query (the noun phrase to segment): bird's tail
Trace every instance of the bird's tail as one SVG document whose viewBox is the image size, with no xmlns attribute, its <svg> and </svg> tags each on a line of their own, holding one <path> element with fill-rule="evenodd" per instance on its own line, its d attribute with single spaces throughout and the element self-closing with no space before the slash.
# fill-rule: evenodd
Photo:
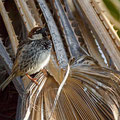
<svg viewBox="0 0 120 120">
<path fill-rule="evenodd" d="M 15 78 L 15 74 L 13 73 L 0 85 L 0 89 L 3 91 L 8 84 Z"/>
</svg>

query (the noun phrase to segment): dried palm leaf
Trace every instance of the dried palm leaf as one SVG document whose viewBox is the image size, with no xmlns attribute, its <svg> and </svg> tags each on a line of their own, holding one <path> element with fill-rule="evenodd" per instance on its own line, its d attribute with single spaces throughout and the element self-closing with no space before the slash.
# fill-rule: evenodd
<svg viewBox="0 0 120 120">
<path fill-rule="evenodd" d="M 118 120 L 119 115 L 120 99 L 120 86 L 119 88 L 120 80 L 120 74 L 119 72 L 108 70 L 110 69 L 103 68 L 95 64 L 90 60 L 85 59 L 83 60 L 81 59 L 78 64 L 72 65 L 71 67 L 69 76 L 61 92 L 55 108 L 54 113 L 52 110 L 55 104 L 54 103 L 59 86 L 59 85 L 54 78 L 50 77 L 49 76 L 45 84 L 41 90 L 41 93 L 38 89 L 35 93 L 29 104 L 31 105 L 31 110 L 32 112 L 30 118 L 36 120 L 40 119 L 55 120 L 67 120 L 72 119 L 72 120 L 76 119 L 80 120 L 91 120 L 96 119 L 94 120 L 100 119 L 104 120 L 105 119 L 113 119 Z M 93 63 L 91 66 L 91 62 Z"/>
<path fill-rule="evenodd" d="M 82 9 L 80 10 L 84 13 L 83 14 L 91 28 L 94 33 L 95 37 L 96 35 L 97 40 L 102 42 L 102 47 L 104 44 L 104 48 L 105 47 L 113 62 L 117 70 L 119 70 L 119 65 L 120 67 L 118 60 L 120 57 L 118 45 L 117 47 L 116 44 L 115 44 L 113 39 L 108 32 L 108 31 L 102 22 L 104 20 L 103 18 L 102 21 L 100 20 L 99 16 L 96 12 L 92 6 L 92 2 L 91 4 L 89 0 L 84 0 L 83 2 L 78 0 L 77 1 L 73 0 L 74 4 L 75 2 L 80 6 L 77 8 Z"/>
<path fill-rule="evenodd" d="M 26 93 L 23 94 L 21 108 L 22 110 L 20 114 L 21 119 L 28 120 L 28 119 L 37 120 L 41 119 L 42 120 L 97 120 L 101 119 L 102 120 L 108 119 L 109 120 L 119 120 L 120 96 L 120 74 L 119 72 L 102 67 L 99 64 L 95 59 L 91 57 L 86 55 L 87 51 L 79 44 L 77 35 L 74 31 L 69 18 L 68 17 L 69 13 L 66 15 L 63 4 L 59 1 L 55 0 L 55 1 L 46 3 L 45 0 L 37 0 L 41 10 L 44 16 L 52 37 L 53 43 L 55 50 L 53 49 L 50 63 L 47 67 L 49 74 L 46 78 L 41 72 L 37 74 L 36 78 L 38 78 L 38 86 L 32 83 L 26 84 Z M 60 23 L 63 27 L 64 38 L 67 44 L 67 46 L 64 42 L 62 38 L 59 30 L 57 27 L 58 23 L 55 22 L 50 11 L 48 6 L 49 4 L 50 3 L 57 9 L 58 9 L 56 13 Z M 75 62 L 70 66 L 70 70 L 69 74 L 66 79 L 65 74 L 66 70 L 65 67 L 67 66 L 69 53 L 73 57 L 75 57 Z M 29 19 L 29 22 L 26 21 L 28 25 L 27 29 L 31 30 L 34 27 L 28 24 L 30 23 L 33 25 L 34 21 Z M 66 51 L 65 45 L 70 49 L 68 54 Z M 24 8 L 24 4 L 27 8 L 27 3 L 20 5 L 20 7 Z M 72 46 L 75 42 L 74 50 L 72 50 Z M 80 49 L 76 53 L 76 48 Z M 59 88 L 62 84 L 62 89 Z M 75 39 L 71 39 L 72 36 Z M 30 6 L 31 10 L 33 8 Z M 77 55 L 77 53 L 80 54 L 81 55 Z M 29 10 L 25 10 L 25 12 L 27 11 Z"/>
</svg>

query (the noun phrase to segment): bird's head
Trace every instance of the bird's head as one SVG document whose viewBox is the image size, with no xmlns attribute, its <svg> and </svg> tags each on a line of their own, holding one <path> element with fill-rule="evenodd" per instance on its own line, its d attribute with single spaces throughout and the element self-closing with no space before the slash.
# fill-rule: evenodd
<svg viewBox="0 0 120 120">
<path fill-rule="evenodd" d="M 28 37 L 32 39 L 42 39 L 42 38 L 47 36 L 46 32 L 47 30 L 47 28 L 46 27 L 42 28 L 40 27 L 36 27 L 32 29 L 29 33 Z"/>
</svg>

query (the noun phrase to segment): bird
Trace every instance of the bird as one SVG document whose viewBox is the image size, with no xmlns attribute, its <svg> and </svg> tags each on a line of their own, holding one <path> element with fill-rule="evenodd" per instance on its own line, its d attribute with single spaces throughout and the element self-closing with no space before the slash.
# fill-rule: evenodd
<svg viewBox="0 0 120 120">
<path fill-rule="evenodd" d="M 23 76 L 25 75 L 31 80 L 37 84 L 38 84 L 36 80 L 37 80 L 36 78 L 32 78 L 30 75 L 34 74 L 40 71 L 41 70 L 43 70 L 44 73 L 44 68 L 49 62 L 51 54 L 52 42 L 48 37 L 46 33 L 46 28 L 36 27 L 33 29 L 32 29 L 28 36 L 26 41 L 24 41 L 24 44 L 20 45 L 19 43 L 18 48 L 14 64 L 13 63 L 12 71 L 8 78 L 0 85 L 0 89 L 3 90 L 4 90 L 9 83 L 15 78 L 18 76 Z"/>
</svg>

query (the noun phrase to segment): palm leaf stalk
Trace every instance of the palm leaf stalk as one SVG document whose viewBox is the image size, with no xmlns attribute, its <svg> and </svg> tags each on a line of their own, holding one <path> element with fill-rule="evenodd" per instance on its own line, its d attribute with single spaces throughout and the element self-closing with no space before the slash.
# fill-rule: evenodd
<svg viewBox="0 0 120 120">
<path fill-rule="evenodd" d="M 87 22 L 91 28 L 94 33 L 94 36 L 95 34 L 97 40 L 100 41 L 102 41 L 102 47 L 104 44 L 104 46 L 113 62 L 116 67 L 117 70 L 119 70 L 119 64 L 118 60 L 120 57 L 118 46 L 116 46 L 116 45 L 113 40 L 113 39 L 106 28 L 105 28 L 104 24 L 103 24 L 98 16 L 97 12 L 95 10 L 92 6 L 92 0 L 91 3 L 89 1 L 85 0 L 85 1 L 81 3 L 81 1 L 74 1 L 75 4 L 76 2 L 79 6 L 78 9 L 81 9 L 82 13 L 83 11 L 84 17 L 85 17 Z M 101 20 L 104 21 L 104 19 Z M 93 20 L 94 17 L 94 22 Z"/>
<path fill-rule="evenodd" d="M 15 55 L 17 51 L 17 47 L 18 43 L 17 37 L 13 28 L 11 21 L 5 8 L 1 0 L 0 2 L 0 13 L 4 21 L 7 31 L 9 35 L 12 46 L 12 47 L 14 54 Z M 12 65 L 13 64 L 8 52 L 6 51 L 6 47 L 4 46 L 2 42 L 2 38 L 1 37 L 0 44 L 0 57 L 2 61 L 2 63 L 4 63 L 6 69 L 9 74 L 11 73 Z M 24 87 L 22 82 L 20 78 L 16 78 L 13 82 L 17 90 L 20 95 L 21 97 L 24 92 Z"/>
</svg>

